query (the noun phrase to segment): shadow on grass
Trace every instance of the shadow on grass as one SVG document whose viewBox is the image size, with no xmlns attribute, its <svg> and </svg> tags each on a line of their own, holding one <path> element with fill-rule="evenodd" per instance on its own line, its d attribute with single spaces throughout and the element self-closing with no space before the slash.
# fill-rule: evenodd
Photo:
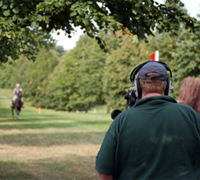
<svg viewBox="0 0 200 180">
<path fill-rule="evenodd" d="M 21 119 L 17 121 L 18 120 L 6 119 L 4 115 L 3 120 L 0 115 L 0 130 L 3 132 L 0 135 L 0 144 L 7 144 L 15 146 L 15 145 L 36 146 L 51 146 L 55 145 L 76 144 L 80 143 L 85 144 L 93 143 L 96 144 L 101 144 L 106 131 L 112 122 L 112 120 L 102 119 L 107 116 L 98 116 L 86 114 L 81 115 L 81 114 L 75 115 L 77 114 L 69 114 L 65 115 L 57 113 L 58 114 L 52 115 L 47 114 L 42 115 L 34 114 L 27 115 L 23 115 Z M 8 111 L 8 109 L 5 109 L 6 111 L 5 116 Z M 1 109 L 1 113 L 4 109 Z"/>
<path fill-rule="evenodd" d="M 54 158 L 31 160 L 28 162 L 21 163 L 21 162 L 16 163 L 15 161 L 4 162 L 0 162 L 0 168 L 1 166 L 0 175 L 0 179 L 9 180 L 21 180 L 30 179 L 45 180 L 43 179 L 53 180 L 57 179 L 62 180 L 71 180 L 75 179 L 80 180 L 95 180 L 99 178 L 95 169 L 95 157 L 93 156 L 81 156 L 70 154 L 72 155 L 66 155 L 58 158 Z"/>
<path fill-rule="evenodd" d="M 51 120 L 64 120 L 68 119 L 76 121 L 78 120 L 80 121 L 84 120 L 93 121 L 112 121 L 112 120 L 108 114 L 96 114 L 78 113 L 80 114 L 75 113 L 61 112 L 47 111 L 44 113 L 40 114 L 39 115 L 37 111 L 33 111 L 24 109 L 22 109 L 20 113 L 19 120 L 20 121 L 26 121 L 30 122 L 32 121 Z M 11 109 L 5 108 L 0 108 L 0 123 L 5 121 L 6 120 L 5 122 L 12 121 L 12 113 Z"/>
<path fill-rule="evenodd" d="M 59 158 L 47 159 L 42 159 L 41 165 L 44 167 L 49 167 L 54 173 L 59 175 L 61 177 L 56 177 L 59 179 L 62 177 L 58 174 L 62 173 L 63 179 L 68 180 L 76 180 L 74 179 L 81 180 L 95 180 L 99 179 L 98 176 L 98 175 L 95 169 L 95 161 L 96 157 L 94 156 L 81 156 L 73 154 L 67 154 L 64 156 Z"/>
<path fill-rule="evenodd" d="M 31 134 L 33 133 L 27 134 L 29 133 L 19 134 L 12 134 L 0 136 L 0 144 L 4 144 L 16 146 L 33 146 L 48 147 L 57 145 L 76 144 L 100 144 L 102 143 L 105 132 L 67 132 L 65 133 L 51 133 L 47 134 L 43 133 Z"/>
<path fill-rule="evenodd" d="M 2 119 L 8 120 L 12 120 L 12 111 L 10 107 L 10 109 L 8 108 L 0 108 L 0 122 L 2 122 Z M 21 110 L 19 115 L 21 116 L 22 113 L 22 116 L 24 112 L 22 111 L 24 110 Z M 27 118 L 28 120 L 31 116 L 31 113 L 29 117 L 28 115 Z M 14 116 L 16 116 L 16 113 L 14 109 Z M 26 112 L 27 114 L 27 111 Z"/>
<path fill-rule="evenodd" d="M 12 119 L 12 112 L 10 107 L 10 109 L 6 108 L 0 108 L 0 117 L 3 117 L 1 118 L 6 117 L 11 117 Z"/>
<path fill-rule="evenodd" d="M 21 167 L 26 166 L 28 166 L 24 163 L 17 163 L 12 161 L 6 162 L 2 162 L 1 160 L 0 165 L 1 169 L 0 170 L 0 179 L 5 180 L 20 180 L 31 179 L 35 179 L 39 180 L 41 179 L 36 176 L 38 175 L 35 175 L 26 171 L 21 170 Z"/>
<path fill-rule="evenodd" d="M 21 121 L 25 121 L 33 119 L 36 120 L 40 120 L 40 116 L 33 111 L 33 112 L 22 109 L 20 112 L 19 117 Z M 12 111 L 10 107 L 10 109 L 8 108 L 0 108 L 0 123 L 5 121 L 1 120 L 3 119 L 7 120 L 4 122 L 8 122 L 8 120 L 12 121 L 13 120 L 12 117 Z M 14 111 L 14 116 L 16 116 L 15 109 Z"/>
<path fill-rule="evenodd" d="M 25 129 L 39 129 L 58 128 L 70 128 L 79 127 L 79 130 L 82 125 L 84 127 L 89 126 L 87 127 L 91 126 L 91 128 L 101 126 L 109 127 L 112 121 L 81 121 L 77 120 L 77 121 L 68 120 L 64 120 L 60 121 L 60 118 L 57 123 L 56 120 L 50 120 L 46 121 L 46 119 L 40 119 L 40 122 L 36 122 L 38 121 L 34 119 L 28 121 L 24 119 L 25 120 L 4 120 L 0 120 L 0 125 L 0 129 L 5 130 L 9 130 L 16 129 L 20 130 Z M 1 124 L 1 123 L 3 123 L 5 124 Z M 7 123 L 9 124 L 6 124 Z"/>
<path fill-rule="evenodd" d="M 38 122 L 31 123 L 30 121 L 26 123 L 15 120 L 12 121 L 8 121 L 11 122 L 17 122 L 12 124 L 3 124 L 3 126 L 0 122 L 0 129 L 6 130 L 19 129 L 17 130 L 28 129 L 38 129 L 55 128 L 68 128 L 77 126 L 77 123 L 73 122 L 61 122 L 63 123 L 59 122 L 60 123 L 52 122 L 43 123 L 45 122 L 38 123 L 40 122 L 36 123 Z M 18 123 L 19 124 L 15 124 L 17 123 Z"/>
</svg>

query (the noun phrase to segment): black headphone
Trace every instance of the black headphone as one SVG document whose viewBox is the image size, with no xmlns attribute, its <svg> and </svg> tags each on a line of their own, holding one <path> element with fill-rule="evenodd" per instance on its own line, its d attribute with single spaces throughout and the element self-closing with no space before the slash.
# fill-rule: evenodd
<svg viewBox="0 0 200 180">
<path fill-rule="evenodd" d="M 142 90 L 140 86 L 139 80 L 138 77 L 135 81 L 135 77 L 136 75 L 142 67 L 146 64 L 150 62 L 152 62 L 152 61 L 148 61 L 146 62 L 141 64 L 134 69 L 131 74 L 130 77 L 131 82 L 135 84 L 132 85 L 134 86 L 129 89 L 134 92 L 134 93 L 137 98 L 141 98 L 142 96 Z M 158 63 L 162 65 L 166 68 L 166 70 L 170 72 L 170 78 L 167 78 L 167 85 L 165 91 L 165 93 L 163 94 L 167 95 L 171 92 L 169 91 L 173 91 L 174 88 L 171 83 L 172 83 L 172 74 L 171 69 L 167 66 L 168 65 L 164 63 L 159 61 L 153 61 L 157 63 Z"/>
</svg>

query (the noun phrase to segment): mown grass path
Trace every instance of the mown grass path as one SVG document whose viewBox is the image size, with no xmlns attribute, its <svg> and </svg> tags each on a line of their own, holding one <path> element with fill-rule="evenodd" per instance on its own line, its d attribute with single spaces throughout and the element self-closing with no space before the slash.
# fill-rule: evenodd
<svg viewBox="0 0 200 180">
<path fill-rule="evenodd" d="M 91 112 L 87 114 L 83 113 L 75 113 L 59 112 L 52 110 L 41 110 L 41 114 L 38 114 L 38 109 L 30 106 L 29 104 L 25 102 L 25 109 L 22 109 L 20 116 L 20 120 L 13 120 L 10 107 L 10 101 L 12 98 L 12 91 L 10 90 L 0 89 L 0 168 L 0 180 L 32 180 L 30 179 L 39 180 L 75 180 L 83 179 L 87 180 L 94 179 L 99 179 L 95 169 L 95 163 L 96 155 L 99 149 L 106 131 L 111 123 L 112 121 L 109 114 L 103 113 L 97 113 L 95 114 Z"/>
</svg>

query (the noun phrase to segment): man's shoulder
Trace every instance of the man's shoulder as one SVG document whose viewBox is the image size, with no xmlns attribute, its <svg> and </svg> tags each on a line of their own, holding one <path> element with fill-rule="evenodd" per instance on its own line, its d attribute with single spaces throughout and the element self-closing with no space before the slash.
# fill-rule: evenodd
<svg viewBox="0 0 200 180">
<path fill-rule="evenodd" d="M 184 104 L 178 104 L 177 102 L 176 106 L 181 109 L 184 109 L 189 111 L 196 112 L 191 106 Z"/>
<path fill-rule="evenodd" d="M 184 117 L 189 117 L 191 119 L 196 120 L 194 119 L 198 120 L 199 124 L 200 122 L 200 116 L 191 106 L 183 104 L 180 104 L 176 103 L 178 104 L 174 104 L 171 106 L 171 110 L 174 112 L 176 112 L 176 114 L 183 115 L 184 113 Z"/>
</svg>

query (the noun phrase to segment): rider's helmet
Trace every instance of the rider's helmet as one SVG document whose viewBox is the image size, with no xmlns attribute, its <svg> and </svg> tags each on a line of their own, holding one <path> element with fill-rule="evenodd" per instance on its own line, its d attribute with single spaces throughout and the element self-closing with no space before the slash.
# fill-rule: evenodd
<svg viewBox="0 0 200 180">
<path fill-rule="evenodd" d="M 17 82 L 16 87 L 20 87 L 20 84 L 18 83 Z"/>
</svg>

